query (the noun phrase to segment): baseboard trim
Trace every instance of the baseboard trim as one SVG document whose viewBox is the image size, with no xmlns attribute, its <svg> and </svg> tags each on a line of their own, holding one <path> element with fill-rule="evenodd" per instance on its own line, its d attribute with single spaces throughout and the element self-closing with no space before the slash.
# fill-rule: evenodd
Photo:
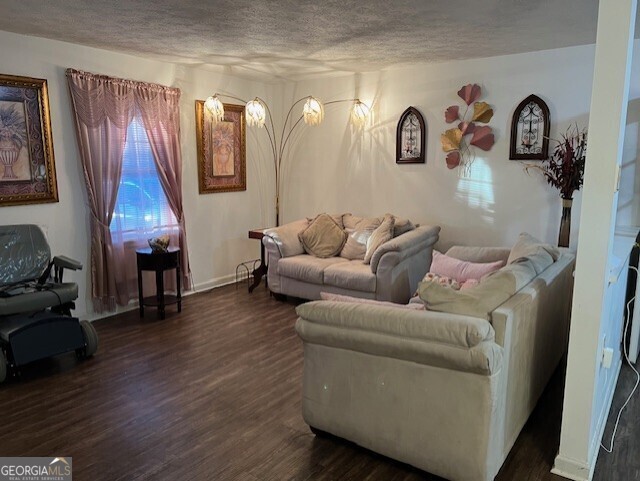
<svg viewBox="0 0 640 481">
<path fill-rule="evenodd" d="M 182 296 L 185 297 L 218 287 L 220 287 L 235 283 L 236 279 L 235 274 L 230 274 L 228 275 L 211 279 L 192 286 L 191 290 L 182 292 Z M 139 304 L 137 299 L 131 299 L 127 306 L 117 306 L 115 312 L 101 313 L 94 313 L 78 316 L 91 322 L 133 310 L 138 309 Z"/>
<path fill-rule="evenodd" d="M 595 432 L 596 434 L 592 440 L 592 443 L 590 447 L 589 457 L 592 461 L 591 473 L 589 479 L 591 481 L 600 451 L 600 447 L 606 426 L 607 420 L 609 416 L 617 384 L 622 365 L 622 358 L 620 358 L 614 370 L 614 374 L 610 383 L 609 391 L 601 412 Z"/>
<path fill-rule="evenodd" d="M 596 434 L 591 441 L 589 456 L 591 463 L 585 463 L 557 454 L 551 473 L 576 481 L 591 481 L 593 476 L 606 424 L 611 407 L 618 379 L 622 364 L 622 360 L 619 361 L 614 369 L 614 375 L 603 408 L 603 410 L 598 420 L 598 424 L 595 432 Z"/>
<path fill-rule="evenodd" d="M 591 467 L 574 459 L 566 458 L 558 454 L 555 459 L 554 465 L 550 472 L 552 473 L 574 481 L 589 481 L 593 474 Z"/>
</svg>

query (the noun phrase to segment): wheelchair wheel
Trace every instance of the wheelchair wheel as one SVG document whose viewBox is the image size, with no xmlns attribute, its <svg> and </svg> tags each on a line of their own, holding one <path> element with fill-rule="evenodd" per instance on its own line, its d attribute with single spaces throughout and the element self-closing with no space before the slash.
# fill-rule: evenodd
<svg viewBox="0 0 640 481">
<path fill-rule="evenodd" d="M 97 350 L 98 346 L 98 336 L 96 331 L 92 324 L 88 321 L 84 320 L 80 322 L 82 331 L 85 341 L 85 348 L 77 351 L 78 357 L 83 358 L 88 358 L 94 355 Z"/>
<path fill-rule="evenodd" d="M 4 382 L 6 378 L 7 374 L 7 364 L 5 356 L 1 348 L 0 350 L 0 383 Z"/>
</svg>

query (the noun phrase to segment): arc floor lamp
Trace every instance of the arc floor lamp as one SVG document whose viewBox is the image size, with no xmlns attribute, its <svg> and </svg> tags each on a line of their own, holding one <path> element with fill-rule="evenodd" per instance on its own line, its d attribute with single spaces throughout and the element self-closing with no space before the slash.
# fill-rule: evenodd
<svg viewBox="0 0 640 481">
<path fill-rule="evenodd" d="M 319 125 L 324 119 L 324 105 L 347 102 L 353 103 L 350 117 L 352 125 L 363 126 L 370 112 L 370 108 L 358 98 L 335 100 L 327 102 L 323 105 L 321 101 L 312 96 L 303 97 L 295 101 L 291 106 L 285 118 L 279 138 L 276 134 L 272 114 L 266 102 L 258 96 L 248 102 L 240 98 L 230 95 L 217 93 L 206 99 L 204 104 L 205 112 L 211 116 L 211 122 L 215 124 L 224 120 L 224 107 L 220 97 L 225 97 L 239 101 L 245 104 L 245 116 L 248 126 L 264 127 L 268 136 L 273 157 L 273 163 L 275 172 L 276 188 L 275 208 L 276 212 L 276 226 L 280 226 L 280 186 L 281 182 L 280 175 L 285 148 L 294 130 L 299 126 L 302 121 L 309 126 Z M 292 115 L 295 107 L 304 101 L 301 116 L 293 122 Z"/>
</svg>

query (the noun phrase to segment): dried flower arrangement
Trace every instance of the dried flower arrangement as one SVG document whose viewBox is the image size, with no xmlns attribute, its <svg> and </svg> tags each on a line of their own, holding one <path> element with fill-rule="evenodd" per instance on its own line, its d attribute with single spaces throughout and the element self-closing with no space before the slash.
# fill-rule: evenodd
<svg viewBox="0 0 640 481">
<path fill-rule="evenodd" d="M 568 128 L 565 134 L 561 135 L 561 139 L 557 140 L 553 139 L 557 144 L 550 158 L 539 165 L 526 164 L 525 169 L 527 172 L 531 169 L 540 170 L 549 184 L 558 189 L 562 199 L 568 200 L 573 198 L 574 192 L 579 190 L 583 184 L 584 171 L 587 145 L 587 132 L 586 128 L 581 130 L 575 125 Z"/>
<path fill-rule="evenodd" d="M 485 102 L 477 102 L 481 94 L 481 87 L 476 84 L 469 84 L 464 86 L 457 92 L 458 96 L 464 100 L 466 107 L 464 114 L 460 115 L 459 105 L 452 105 L 445 110 L 445 122 L 450 123 L 460 121 L 457 128 L 449 129 L 440 135 L 443 152 L 447 152 L 446 163 L 449 170 L 461 166 L 464 174 L 468 174 L 470 167 L 475 159 L 475 151 L 470 146 L 474 146 L 488 152 L 494 144 L 495 140 L 491 127 L 485 125 L 479 127 L 476 123 L 488 123 L 493 115 L 493 109 Z M 470 120 L 466 117 L 471 113 L 470 107 L 473 103 L 473 110 Z M 470 141 L 466 140 L 466 135 L 472 135 Z"/>
</svg>

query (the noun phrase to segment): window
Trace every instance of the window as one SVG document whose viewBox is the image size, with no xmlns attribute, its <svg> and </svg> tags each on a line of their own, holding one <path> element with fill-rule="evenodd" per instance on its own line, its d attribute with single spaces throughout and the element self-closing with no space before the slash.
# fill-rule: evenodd
<svg viewBox="0 0 640 481">
<path fill-rule="evenodd" d="M 123 158 L 122 172 L 114 214 L 110 227 L 112 234 L 118 232 L 125 241 L 142 240 L 146 241 L 148 237 L 177 232 L 178 224 L 172 212 L 159 180 L 147 134 L 140 120 L 135 117 L 127 131 L 127 138 Z"/>
</svg>

